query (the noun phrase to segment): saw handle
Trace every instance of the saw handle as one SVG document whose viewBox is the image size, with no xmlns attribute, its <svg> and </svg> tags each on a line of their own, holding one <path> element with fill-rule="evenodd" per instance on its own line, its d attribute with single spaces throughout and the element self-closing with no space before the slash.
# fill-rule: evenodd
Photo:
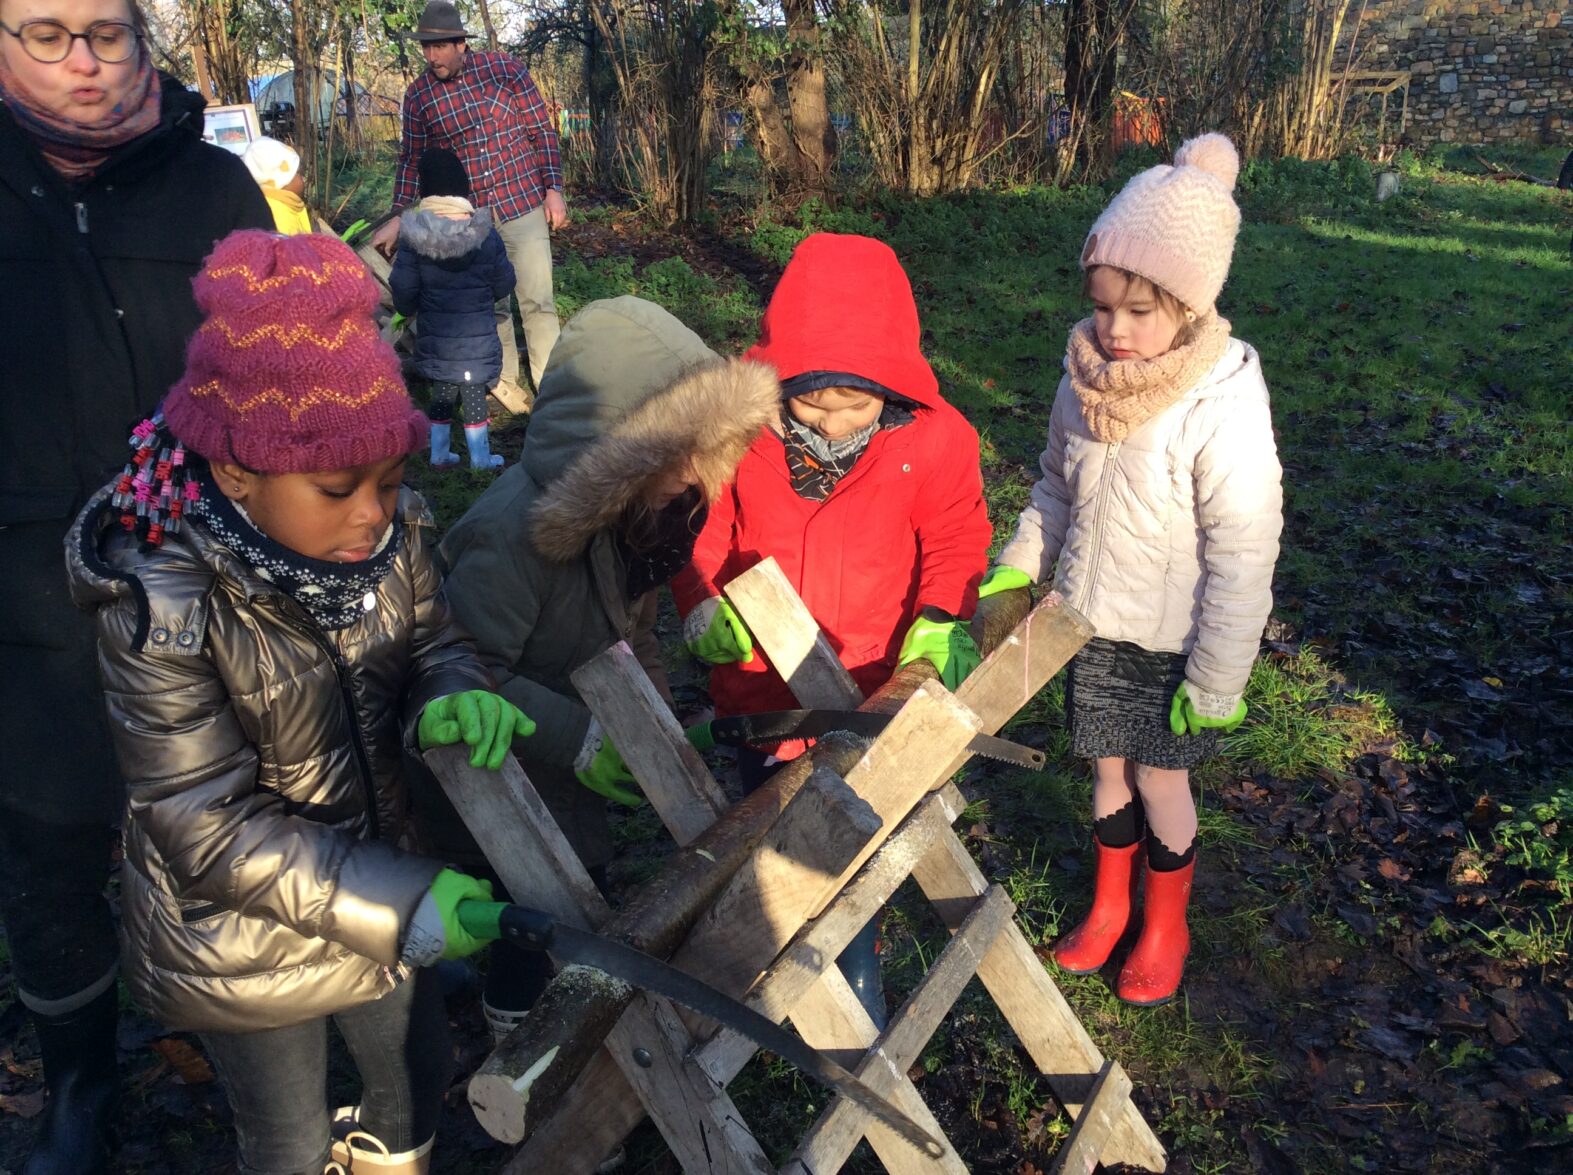
<svg viewBox="0 0 1573 1175">
<path fill-rule="evenodd" d="M 506 938 L 528 949 L 547 950 L 551 944 L 555 919 L 547 913 L 514 904 L 465 900 L 457 905 L 457 914 L 460 924 L 466 932 L 479 939 L 492 940 Z"/>
</svg>

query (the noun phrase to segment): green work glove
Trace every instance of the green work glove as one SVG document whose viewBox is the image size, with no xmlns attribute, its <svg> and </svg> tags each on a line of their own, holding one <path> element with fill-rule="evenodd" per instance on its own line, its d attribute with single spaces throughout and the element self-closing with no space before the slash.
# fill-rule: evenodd
<svg viewBox="0 0 1573 1175">
<path fill-rule="evenodd" d="M 579 782 L 593 792 L 629 807 L 640 807 L 644 802 L 639 793 L 624 786 L 637 783 L 620 754 L 602 729 L 598 721 L 592 718 L 585 740 L 574 763 L 574 772 Z"/>
<path fill-rule="evenodd" d="M 486 940 L 472 935 L 462 924 L 457 912 L 460 903 L 469 900 L 492 901 L 492 884 L 445 867 L 433 881 L 429 894 L 440 914 L 445 941 L 441 955 L 443 959 L 457 959 L 471 955 L 486 945 Z"/>
<path fill-rule="evenodd" d="M 1241 696 L 1217 694 L 1185 681 L 1178 686 L 1172 699 L 1169 726 L 1175 736 L 1199 734 L 1206 730 L 1235 731 L 1247 716 L 1247 707 Z"/>
<path fill-rule="evenodd" d="M 422 750 L 463 742 L 471 748 L 469 762 L 472 767 L 499 770 L 515 736 L 528 737 L 535 732 L 536 724 L 513 704 L 497 694 L 482 690 L 471 690 L 444 696 L 428 702 L 421 712 L 417 729 L 418 744 Z"/>
<path fill-rule="evenodd" d="M 919 659 L 928 660 L 939 673 L 940 679 L 947 688 L 954 689 L 981 663 L 981 655 L 970 634 L 968 622 L 951 619 L 938 619 L 930 615 L 920 615 L 906 634 L 898 656 L 898 668 Z M 923 611 L 943 616 L 936 608 Z"/>
<path fill-rule="evenodd" d="M 715 665 L 754 661 L 753 643 L 750 633 L 735 609 L 723 598 L 716 596 L 701 601 L 684 620 L 684 639 L 689 651 L 701 660 Z"/>
<path fill-rule="evenodd" d="M 979 587 L 978 596 L 980 600 L 1005 591 L 1031 587 L 1033 581 L 1025 572 L 1013 567 L 998 564 L 990 570 Z"/>
</svg>

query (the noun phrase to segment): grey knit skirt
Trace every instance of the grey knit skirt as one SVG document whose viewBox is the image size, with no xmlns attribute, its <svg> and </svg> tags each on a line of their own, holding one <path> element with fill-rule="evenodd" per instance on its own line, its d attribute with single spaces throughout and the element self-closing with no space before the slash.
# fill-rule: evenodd
<svg viewBox="0 0 1573 1175">
<path fill-rule="evenodd" d="M 1209 731 L 1196 735 L 1175 736 L 1169 728 L 1170 707 L 1175 691 L 1185 677 L 1186 655 L 1148 651 L 1134 644 L 1094 638 L 1073 658 L 1067 683 L 1066 707 L 1074 755 L 1087 758 L 1120 757 L 1162 769 L 1192 769 L 1219 752 L 1220 732 Z"/>
</svg>

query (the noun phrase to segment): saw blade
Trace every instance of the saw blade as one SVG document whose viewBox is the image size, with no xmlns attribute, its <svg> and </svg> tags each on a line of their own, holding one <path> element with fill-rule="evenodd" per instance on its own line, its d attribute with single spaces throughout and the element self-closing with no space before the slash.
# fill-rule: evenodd
<svg viewBox="0 0 1573 1175">
<path fill-rule="evenodd" d="M 770 1019 L 693 976 L 625 944 L 560 922 L 553 924 L 549 951 L 560 960 L 591 966 L 638 989 L 660 995 L 735 1030 L 857 1104 L 927 1156 L 938 1159 L 946 1153 L 941 1144 L 908 1117 L 852 1074 Z"/>
</svg>

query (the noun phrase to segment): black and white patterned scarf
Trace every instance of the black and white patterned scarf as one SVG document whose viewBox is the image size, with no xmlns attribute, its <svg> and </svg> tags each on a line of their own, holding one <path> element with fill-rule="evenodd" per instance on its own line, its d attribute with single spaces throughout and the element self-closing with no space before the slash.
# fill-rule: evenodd
<svg viewBox="0 0 1573 1175">
<path fill-rule="evenodd" d="M 215 537 L 260 576 L 294 599 L 322 629 L 332 631 L 349 627 L 375 606 L 376 590 L 392 568 L 402 541 L 403 523 L 398 513 L 370 558 L 356 563 L 342 563 L 312 559 L 283 546 L 260 530 L 242 508 L 225 496 L 205 472 L 200 479 L 201 493 L 190 509 Z"/>
</svg>

